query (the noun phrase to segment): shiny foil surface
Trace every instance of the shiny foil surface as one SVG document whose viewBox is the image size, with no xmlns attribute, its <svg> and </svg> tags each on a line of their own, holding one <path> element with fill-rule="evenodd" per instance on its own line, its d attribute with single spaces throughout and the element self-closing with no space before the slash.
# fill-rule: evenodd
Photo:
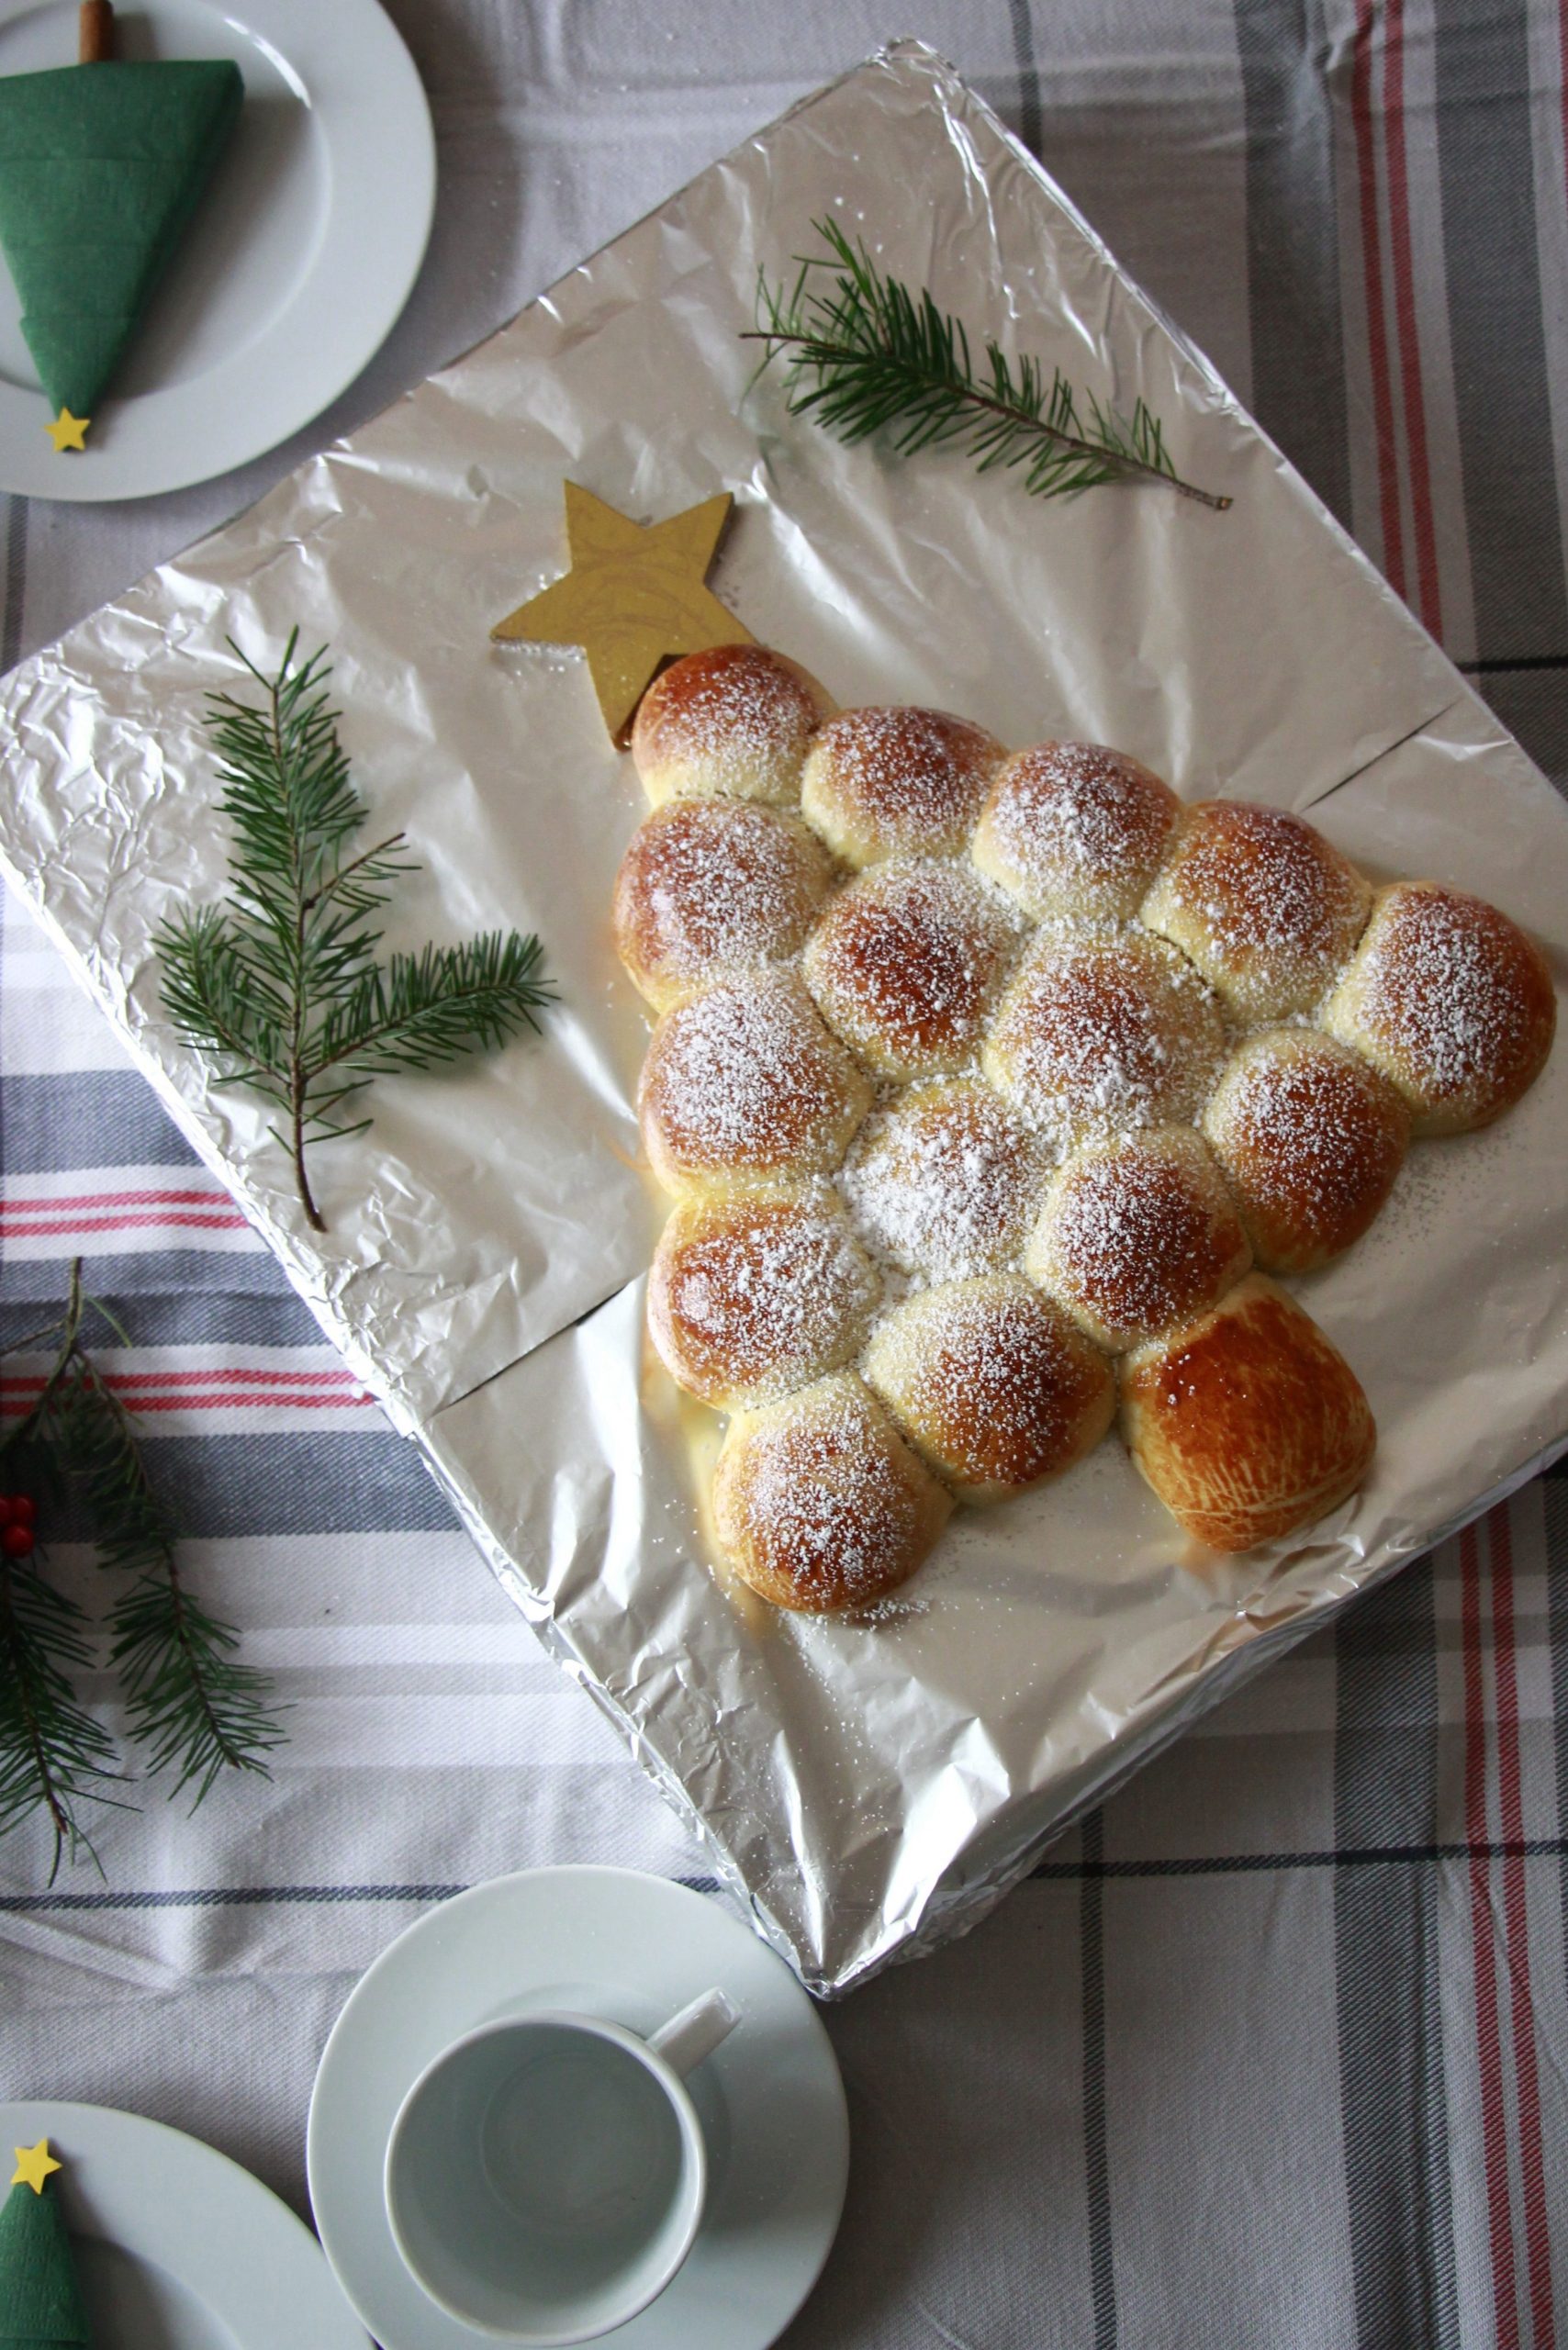
<svg viewBox="0 0 1568 2350">
<path fill-rule="evenodd" d="M 491 624 L 565 568 L 564 476 L 646 521 L 729 488 L 737 506 L 711 584 L 754 634 L 803 662 L 844 704 L 918 701 L 964 713 L 1015 746 L 1053 734 L 1110 742 L 1166 775 L 1184 798 L 1246 797 L 1304 811 L 1374 878 L 1430 875 L 1487 895 L 1543 939 L 1561 973 L 1568 946 L 1568 811 L 1217 378 L 1129 281 L 1047 177 L 937 58 L 900 44 L 748 140 L 467 356 L 7 677 L 0 860 L 331 1337 L 429 1460 L 516 1603 L 707 1843 L 716 1870 L 812 1989 L 834 1993 L 974 1922 L 1059 1830 L 1249 1672 L 1551 1455 L 1568 1424 L 1568 1046 L 1517 1110 L 1483 1135 L 1414 1147 L 1391 1203 L 1367 1237 L 1328 1270 L 1291 1284 L 1362 1379 L 1382 1432 L 1368 1485 L 1305 1536 L 1227 1561 L 1197 1555 L 1111 1438 L 1058 1485 L 991 1512 L 958 1512 L 928 1567 L 869 1623 L 778 1616 L 713 1572 L 701 1511 L 720 1424 L 681 1400 L 644 1348 L 642 1279 L 665 1209 L 640 1162 L 633 1100 L 648 1022 L 610 939 L 610 881 L 644 803 L 630 761 L 608 744 L 578 656 L 490 643 Z M 544 1034 L 451 1074 L 375 1081 L 370 1135 L 313 1154 L 326 1237 L 308 1232 L 263 1103 L 214 1083 L 163 1016 L 152 935 L 175 905 L 222 898 L 227 850 L 202 720 L 207 692 L 245 686 L 228 637 L 266 669 L 297 623 L 304 646 L 330 644 L 345 746 L 377 835 L 403 826 L 421 869 L 398 885 L 391 946 L 510 925 L 541 932 L 562 1000 Z M 1041 357 L 1124 411 L 1147 397 L 1182 474 L 1235 499 L 1221 516 L 1159 489 L 1107 488 L 1049 505 L 948 453 L 894 460 L 788 419 L 777 380 L 751 385 L 756 270 L 781 276 L 826 214 L 982 335 Z"/>
</svg>

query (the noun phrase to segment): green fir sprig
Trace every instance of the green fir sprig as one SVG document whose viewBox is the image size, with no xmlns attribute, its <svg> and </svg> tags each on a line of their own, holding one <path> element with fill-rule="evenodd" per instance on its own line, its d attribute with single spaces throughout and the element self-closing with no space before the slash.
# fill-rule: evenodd
<svg viewBox="0 0 1568 2350">
<path fill-rule="evenodd" d="M 131 1416 L 83 1341 L 86 1315 L 97 1315 L 123 1344 L 127 1337 L 106 1306 L 84 1293 L 79 1259 L 73 1266 L 64 1315 L 5 1349 L 8 1355 L 50 1346 L 54 1358 L 28 1409 L 0 1438 L 0 1488 L 22 1490 L 51 1512 L 76 1487 L 103 1568 L 126 1580 L 107 1615 L 108 1662 L 122 1677 L 129 1733 L 150 1774 L 168 1776 L 174 1795 L 194 1786 L 194 1808 L 225 1769 L 267 1774 L 267 1755 L 284 1740 L 265 1676 L 237 1660 L 238 1635 L 200 1604 L 183 1578 L 168 1513 L 150 1482 Z M 127 1784 L 112 1738 L 75 1695 L 75 1676 L 100 1664 L 85 1612 L 49 1580 L 45 1548 L 32 1541 L 29 1520 L 19 1554 L 0 1539 L 0 1834 L 41 1808 L 54 1836 L 50 1883 L 65 1853 L 95 1855 L 80 1817 L 84 1803 L 124 1803 L 112 1790 Z"/>
<path fill-rule="evenodd" d="M 184 1042 L 220 1065 L 217 1083 L 253 1088 L 283 1113 L 274 1133 L 291 1154 L 301 1202 L 312 1228 L 325 1230 L 306 1170 L 308 1145 L 364 1132 L 371 1121 L 342 1113 L 375 1075 L 418 1071 L 507 1043 L 555 993 L 539 975 L 539 939 L 499 932 L 380 962 L 378 917 L 397 876 L 415 869 L 400 832 L 352 856 L 346 854 L 368 812 L 352 781 L 327 692 L 325 648 L 297 665 L 296 630 L 273 677 L 244 662 L 265 698 L 259 708 L 225 694 L 211 697 L 210 735 L 221 759 L 219 812 L 234 827 L 230 907 L 183 910 L 159 932 L 165 1005 Z"/>
<path fill-rule="evenodd" d="M 1233 499 L 1181 479 L 1166 447 L 1162 426 L 1139 396 L 1127 420 L 1089 391 L 1086 414 L 1059 366 L 1048 372 L 1033 357 L 1012 358 L 988 337 L 978 367 L 962 321 L 939 308 L 928 289 L 913 290 L 879 270 L 863 242 L 853 243 L 833 219 L 812 223 L 827 251 L 800 259 L 794 280 L 774 285 L 759 271 L 756 328 L 745 338 L 766 345 L 759 375 L 778 357 L 783 358 L 789 413 L 809 416 L 846 442 L 858 442 L 886 430 L 898 453 L 956 444 L 971 457 L 979 473 L 1020 467 L 1030 496 L 1061 498 L 1103 484 L 1155 481 L 1218 511 L 1227 509 Z"/>
</svg>

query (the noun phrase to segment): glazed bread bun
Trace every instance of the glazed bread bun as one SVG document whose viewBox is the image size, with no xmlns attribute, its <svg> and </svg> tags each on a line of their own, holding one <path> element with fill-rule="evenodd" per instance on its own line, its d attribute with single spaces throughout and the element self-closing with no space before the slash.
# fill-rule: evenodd
<svg viewBox="0 0 1568 2350">
<path fill-rule="evenodd" d="M 880 1075 L 901 1080 L 956 1071 L 973 1057 L 982 1024 L 1005 973 L 1017 937 L 1012 921 L 994 895 L 963 865 L 900 859 L 877 865 L 836 894 L 808 943 L 801 966 L 805 981 L 828 1024 Z"/>
<path fill-rule="evenodd" d="M 1306 1314 L 1269 1279 L 1254 1272 L 1236 1286 L 1219 1304 L 1184 1328 L 1124 1357 L 1121 1371 L 1121 1426 L 1129 1451 L 1150 1486 L 1183 1528 L 1215 1550 L 1236 1553 L 1287 1534 L 1329 1513 L 1359 1487 L 1372 1457 L 1376 1431 L 1365 1395 L 1347 1363 Z"/>
<path fill-rule="evenodd" d="M 1226 1068 L 1204 1114 L 1203 1129 L 1228 1181 L 1259 1264 L 1271 1272 L 1296 1274 L 1325 1265 L 1362 1236 L 1385 1203 L 1404 1159 L 1410 1131 L 1409 1113 L 1396 1088 L 1363 1058 L 1317 1030 L 1295 1027 L 1263 1031 L 1247 1039 Z"/>
<path fill-rule="evenodd" d="M 899 1436 L 875 1398 L 855 1373 L 842 1372 L 731 1420 L 716 1466 L 712 1492 L 715 1527 L 721 1544 L 740 1578 L 771 1604 L 790 1609 L 823 1614 L 868 1606 L 909 1578 L 927 1557 L 951 1512 L 951 1499 Z"/>
<path fill-rule="evenodd" d="M 794 973 L 769 969 L 709 990 L 664 1015 L 655 1031 L 644 1065 L 638 1098 L 644 1147 L 656 1181 L 673 1192 L 722 1185 L 736 1177 L 805 1177 L 835 1168 L 871 1102 L 870 1085 L 840 1043 L 827 1031 Z"/>
<path fill-rule="evenodd" d="M 1114 1412 L 1114 1382 L 1109 1364 L 1058 1306 L 1019 1276 L 997 1275 L 931 1287 L 912 1296 L 878 1322 L 865 1357 L 865 1375 L 924 1458 L 967 1503 L 986 1504 L 1006 1499 L 1072 1466 L 1104 1436 Z"/>
<path fill-rule="evenodd" d="M 915 1085 L 861 1130 L 839 1183 L 862 1232 L 902 1271 L 945 1281 L 1001 1270 L 1017 1261 L 1039 1201 L 1045 1177 L 1036 1146 L 990 1087 L 975 1080 Z"/>
<path fill-rule="evenodd" d="M 1067 940 L 1047 932 L 1037 936 L 1004 995 L 982 1052 L 982 1071 L 1024 1120 L 1063 1150 L 1130 1128 L 1194 1118 L 1226 1056 L 1226 1033 L 1217 1002 L 1187 962 L 1162 940 L 1132 931 L 1112 939 Z"/>
<path fill-rule="evenodd" d="M 1032 1279 L 1059 1300 L 1095 1343 L 1115 1353 L 1181 1325 L 1215 1304 L 1250 1269 L 1251 1252 L 1232 1199 L 1208 1148 L 1191 1126 L 1167 1125 L 1090 1147 L 1070 1158 L 1057 1172 L 1028 1247 L 1025 1269 Z"/>
<path fill-rule="evenodd" d="M 616 878 L 612 922 L 618 953 L 631 978 L 655 1010 L 664 1011 L 712 983 L 798 952 L 833 886 L 833 863 L 819 840 L 797 819 L 746 800 L 699 798 L 674 800 L 652 811 L 630 842 Z"/>
<path fill-rule="evenodd" d="M 1096 744 L 1047 742 L 1009 757 L 995 775 L 969 848 L 975 865 L 1036 919 L 1117 923 L 1133 919 L 1152 884 L 1180 815 L 1182 802 L 1162 780 L 1134 759 Z"/>
<path fill-rule="evenodd" d="M 943 712 L 912 707 L 847 711 L 822 728 L 807 757 L 801 783 L 801 811 L 842 860 L 857 867 L 890 856 L 957 856 L 963 852 L 1003 749 L 984 729 Z"/>
<path fill-rule="evenodd" d="M 1167 863 L 1141 909 L 1143 922 L 1181 948 L 1242 1023 L 1276 1020 L 1308 1012 L 1317 1003 L 1355 946 L 1367 919 L 1372 892 L 1364 879 L 1315 828 L 1286 811 L 1243 802 L 1208 801 L 1187 810 Z"/>
<path fill-rule="evenodd" d="M 790 807 L 799 803 L 801 770 L 813 733 L 834 707 L 823 688 L 799 665 L 758 644 L 744 643 L 689 655 L 660 674 L 638 706 L 632 735 L 632 755 L 650 801 L 655 806 L 675 796 L 720 794 Z"/>
<path fill-rule="evenodd" d="M 1506 916 L 1479 898 L 1430 881 L 1400 882 L 1379 891 L 1362 943 L 1323 1013 L 1326 1027 L 1386 1074 L 1410 1106 L 1417 1136 L 1452 1135 L 1485 1125 L 1518 1102 L 1538 1076 L 1550 1050 L 1556 1024 L 1551 973 L 1535 944 Z"/>
<path fill-rule="evenodd" d="M 651 1271 L 647 1308 L 649 1330 L 661 1359 L 680 1386 L 722 1411 L 774 1399 L 840 1368 L 857 1352 L 882 1285 L 828 1186 L 791 1191 L 736 1189 L 718 1197 L 694 1199 L 676 1207 L 661 1235 Z"/>
</svg>

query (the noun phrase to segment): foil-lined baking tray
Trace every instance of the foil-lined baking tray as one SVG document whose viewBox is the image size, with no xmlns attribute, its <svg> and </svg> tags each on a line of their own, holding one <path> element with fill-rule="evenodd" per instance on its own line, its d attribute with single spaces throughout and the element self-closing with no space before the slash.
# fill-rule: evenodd
<svg viewBox="0 0 1568 2350">
<path fill-rule="evenodd" d="M 729 488 L 738 508 L 713 584 L 753 633 L 806 663 L 845 703 L 917 700 L 961 711 L 1018 745 L 1052 733 L 1113 742 L 1170 777 L 1183 796 L 1247 796 L 1305 811 L 1373 874 L 1432 874 L 1490 895 L 1562 956 L 1568 948 L 1568 811 L 1212 372 L 1128 279 L 1048 178 L 940 60 L 910 43 L 886 51 L 749 140 L 468 355 L 8 677 L 0 859 L 334 1340 L 423 1450 L 511 1595 L 708 1844 L 716 1868 L 811 1987 L 831 1993 L 973 1922 L 1062 1826 L 1282 1646 L 1543 1460 L 1568 1426 L 1568 1052 L 1496 1129 L 1415 1149 L 1389 1210 L 1346 1259 L 1297 1287 L 1363 1379 L 1383 1434 L 1366 1490 L 1300 1539 L 1229 1562 L 1197 1558 L 1112 1440 L 1058 1486 L 991 1513 L 961 1513 L 902 1601 L 864 1624 L 778 1617 L 710 1572 L 700 1505 L 718 1424 L 682 1404 L 644 1349 L 642 1274 L 663 1212 L 639 1164 L 633 1101 L 647 1024 L 610 944 L 610 884 L 641 805 L 630 763 L 609 747 L 578 658 L 490 644 L 490 625 L 564 567 L 563 476 L 650 520 Z M 202 703 L 241 677 L 229 637 L 265 667 L 294 628 L 331 647 L 345 744 L 379 833 L 404 826 L 423 869 L 398 887 L 393 946 L 508 924 L 541 932 L 563 997 L 546 1035 L 450 1076 L 376 1082 L 370 1136 L 315 1154 L 326 1237 L 308 1231 L 265 1111 L 179 1047 L 162 1012 L 152 935 L 174 905 L 222 896 L 226 858 Z M 787 419 L 776 382 L 749 386 L 756 270 L 781 274 L 826 214 L 981 333 L 1040 356 L 1126 412 L 1140 393 L 1163 422 L 1178 470 L 1235 499 L 1220 516 L 1159 490 L 1108 490 L 1048 506 L 943 453 L 893 462 Z"/>
</svg>

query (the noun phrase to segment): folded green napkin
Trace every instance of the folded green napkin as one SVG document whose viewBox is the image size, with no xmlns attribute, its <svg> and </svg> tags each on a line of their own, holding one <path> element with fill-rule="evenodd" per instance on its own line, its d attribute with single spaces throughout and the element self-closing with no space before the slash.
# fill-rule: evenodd
<svg viewBox="0 0 1568 2350">
<path fill-rule="evenodd" d="M 52 409 L 89 418 L 137 328 L 149 296 L 170 259 L 238 118 L 244 86 L 233 62 L 106 62 L 0 78 L 0 243 L 21 300 L 23 330 Z"/>
<path fill-rule="evenodd" d="M 56 2345 L 85 2345 L 90 2339 L 76 2282 L 69 2237 L 52 2179 L 44 2177 L 36 2188 L 21 2176 L 20 2170 L 6 2201 L 0 2208 L 0 2345 L 27 2345 L 29 2350 L 56 2350 Z"/>
</svg>

